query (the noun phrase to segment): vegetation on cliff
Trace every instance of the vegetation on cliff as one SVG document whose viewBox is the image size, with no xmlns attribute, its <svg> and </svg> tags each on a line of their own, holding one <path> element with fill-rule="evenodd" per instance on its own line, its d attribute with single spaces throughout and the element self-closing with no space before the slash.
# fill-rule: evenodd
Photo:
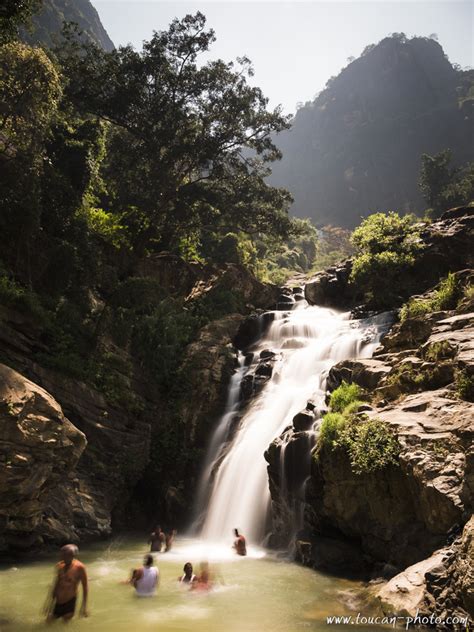
<svg viewBox="0 0 474 632">
<path fill-rule="evenodd" d="M 370 418 L 359 412 L 363 407 L 366 396 L 358 384 L 344 382 L 331 393 L 329 401 L 330 412 L 326 413 L 322 419 L 317 449 L 315 455 L 317 459 L 319 451 L 325 447 L 331 450 L 338 449 L 343 449 L 348 455 L 352 469 L 355 474 L 369 474 L 390 465 L 397 465 L 400 446 L 395 436 L 383 422 L 375 418 Z"/>
</svg>

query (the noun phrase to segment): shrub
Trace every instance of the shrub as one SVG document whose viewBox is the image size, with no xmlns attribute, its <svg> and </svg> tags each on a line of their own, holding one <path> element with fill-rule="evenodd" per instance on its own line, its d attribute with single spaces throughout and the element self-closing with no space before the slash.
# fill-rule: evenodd
<svg viewBox="0 0 474 632">
<path fill-rule="evenodd" d="M 461 290 L 459 281 L 453 273 L 449 273 L 447 277 L 440 284 L 435 293 L 434 302 L 434 306 L 436 310 L 454 309 L 460 297 Z"/>
<path fill-rule="evenodd" d="M 194 338 L 197 328 L 197 319 L 187 310 L 183 309 L 178 302 L 168 299 L 161 302 L 151 314 L 140 319 L 135 326 L 132 336 L 132 349 L 139 361 L 160 386 L 167 387 L 171 385 L 175 374 L 181 362 L 181 354 L 189 342 Z"/>
<path fill-rule="evenodd" d="M 459 281 L 453 273 L 449 273 L 447 277 L 441 281 L 437 288 L 430 297 L 411 299 L 403 305 L 400 311 L 400 319 L 403 321 L 409 318 L 418 318 L 428 313 L 443 310 L 454 309 L 461 297 L 461 286 Z"/>
<path fill-rule="evenodd" d="M 330 447 L 334 447 L 341 431 L 347 422 L 346 418 L 341 413 L 333 412 L 328 412 L 323 418 L 321 425 L 319 439 L 321 445 L 326 445 Z"/>
<path fill-rule="evenodd" d="M 356 249 L 356 253 L 351 274 L 351 282 L 364 293 L 365 300 L 373 306 L 379 308 L 389 306 L 398 301 L 400 296 L 407 291 L 407 274 L 415 263 L 417 255 L 421 248 L 420 232 L 413 226 L 415 218 L 411 215 L 401 216 L 394 212 L 387 213 L 378 213 L 368 216 L 352 234 L 351 241 Z"/>
<path fill-rule="evenodd" d="M 456 373 L 455 380 L 456 392 L 460 398 L 474 403 L 474 380 L 472 376 L 468 374 L 466 370 L 461 370 Z"/>
<path fill-rule="evenodd" d="M 0 275 L 0 303 L 26 312 L 44 322 L 47 318 L 46 312 L 42 305 L 38 295 L 17 283 L 11 279 L 6 275 Z"/>
<path fill-rule="evenodd" d="M 336 445 L 345 449 L 349 456 L 352 469 L 356 474 L 371 473 L 391 465 L 397 465 L 400 451 L 400 444 L 385 422 L 378 419 L 368 419 L 361 421 L 356 419 L 352 419 L 342 426 L 339 431 L 339 435 L 335 442 Z"/>
<path fill-rule="evenodd" d="M 360 400 L 362 393 L 362 389 L 357 384 L 353 383 L 349 384 L 343 380 L 342 384 L 331 393 L 329 404 L 331 411 L 339 413 L 345 413 L 348 406 Z"/>
<path fill-rule="evenodd" d="M 424 349 L 423 354 L 423 358 L 431 362 L 435 362 L 444 359 L 453 358 L 456 354 L 456 347 L 450 344 L 448 341 L 444 340 L 445 341 L 434 342 Z"/>
</svg>

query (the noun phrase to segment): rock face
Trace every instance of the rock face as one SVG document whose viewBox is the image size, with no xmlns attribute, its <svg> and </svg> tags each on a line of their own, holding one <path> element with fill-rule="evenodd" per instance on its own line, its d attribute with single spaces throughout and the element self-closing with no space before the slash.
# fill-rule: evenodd
<svg viewBox="0 0 474 632">
<path fill-rule="evenodd" d="M 474 314 L 448 314 L 439 312 L 418 319 L 397 324 L 385 338 L 382 346 L 372 359 L 349 360 L 340 363 L 331 369 L 328 380 L 329 387 L 334 390 L 343 380 L 356 383 L 372 395 L 372 406 L 367 406 L 366 415 L 384 421 L 396 435 L 401 447 L 398 467 L 385 468 L 375 476 L 353 474 L 346 452 L 323 448 L 314 467 L 308 494 L 310 508 L 307 516 L 310 527 L 327 536 L 334 529 L 352 539 L 357 538 L 363 550 L 377 560 L 401 567 L 418 561 L 443 544 L 447 533 L 468 518 L 474 507 L 473 474 L 474 405 L 457 394 L 453 382 L 458 371 L 474 374 Z"/>
<path fill-rule="evenodd" d="M 209 435 L 211 424 L 224 408 L 227 391 L 227 385 L 236 366 L 236 354 L 231 342 L 244 318 L 241 314 L 232 314 L 212 323 L 202 329 L 197 340 L 189 345 L 186 351 L 183 364 L 183 371 L 188 375 L 188 381 L 185 399 L 179 409 L 179 415 L 188 430 L 188 440 L 203 448 Z"/>
<path fill-rule="evenodd" d="M 311 474 L 299 499 L 298 512 L 305 514 L 297 532 L 292 531 L 291 503 L 285 501 L 287 494 L 281 473 L 282 446 L 290 446 L 295 429 L 288 429 L 267 450 L 273 515 L 277 533 L 276 545 L 285 545 L 296 535 L 296 557 L 305 564 L 325 571 L 394 577 L 379 593 L 385 612 L 411 613 L 464 614 L 472 612 L 472 555 L 474 495 L 474 408 L 472 390 L 474 371 L 474 315 L 471 292 L 466 292 L 455 309 L 429 313 L 394 324 L 372 357 L 342 361 L 330 369 L 327 382 L 330 392 L 343 382 L 356 383 L 365 391 L 363 407 L 358 409 L 354 423 L 361 423 L 361 415 L 379 420 L 397 439 L 400 449 L 397 463 L 364 473 L 354 473 L 347 448 L 320 443 L 311 460 Z M 447 222 L 462 241 L 458 245 L 461 252 L 466 242 L 457 222 L 467 217 L 453 212 L 440 221 Z M 454 274 L 459 282 L 472 286 L 473 271 L 465 268 Z M 440 263 L 443 257 L 439 246 L 433 247 Z M 452 541 L 464 526 L 463 535 Z M 432 290 L 419 299 L 428 299 Z M 461 267 L 460 257 L 454 264 Z M 464 248 L 462 257 L 469 258 Z"/>
<path fill-rule="evenodd" d="M 101 341 L 133 369 L 119 383 L 124 384 L 126 405 L 119 405 L 91 386 L 46 367 L 32 359 L 50 353 L 37 323 L 25 313 L 0 306 L 0 353 L 3 362 L 16 370 L 22 379 L 48 394 L 79 435 L 88 439 L 76 457 L 64 457 L 66 449 L 50 460 L 58 463 L 41 491 L 22 485 L 22 511 L 26 517 L 26 506 L 30 507 L 32 519 L 23 529 L 17 516 L 8 523 L 1 517 L 10 515 L 10 496 L 0 496 L 0 539 L 4 548 L 28 547 L 107 536 L 113 527 L 129 527 L 132 515 L 135 528 L 138 520 L 154 519 L 158 513 L 163 523 L 178 525 L 183 517 L 189 518 L 189 507 L 193 500 L 194 486 L 200 467 L 199 455 L 204 448 L 214 423 L 224 409 L 228 382 L 236 366 L 236 354 L 232 343 L 243 320 L 255 305 L 264 309 L 274 306 L 278 294 L 276 288 L 265 286 L 239 266 L 231 265 L 220 271 L 185 262 L 165 253 L 142 262 L 136 276 L 154 279 L 166 295 L 170 294 L 190 307 L 193 301 L 207 300 L 218 314 L 232 309 L 232 293 L 239 295 L 238 307 L 243 311 L 218 318 L 199 330 L 195 340 L 182 351 L 175 385 L 164 395 L 135 361 L 131 350 L 119 348 L 109 340 Z M 71 466 L 63 471 L 61 484 L 55 483 L 63 458 Z M 265 359 L 260 370 L 264 372 L 271 359 Z M 171 450 L 187 458 L 173 458 Z M 17 452 L 21 456 L 21 442 L 19 438 Z M 38 450 L 43 439 L 38 435 Z M 8 469 L 9 476 L 18 472 Z"/>
<path fill-rule="evenodd" d="M 457 626 L 444 624 L 448 617 L 456 617 L 460 620 L 474 618 L 474 517 L 471 517 L 461 534 L 448 546 L 435 552 L 431 557 L 416 564 L 394 577 L 386 584 L 376 591 L 376 595 L 380 602 L 385 613 L 394 613 L 398 615 L 414 617 L 418 614 L 423 617 L 436 617 L 436 629 L 443 630 L 457 629 L 461 630 L 467 627 L 461 623 Z"/>
<path fill-rule="evenodd" d="M 414 271 L 410 272 L 406 279 L 406 298 L 415 290 L 422 293 L 438 282 L 440 278 L 450 272 L 474 267 L 474 250 L 472 246 L 474 237 L 474 207 L 464 207 L 445 212 L 439 220 L 428 225 L 420 224 L 422 242 L 424 246 Z M 316 304 L 343 309 L 353 308 L 362 299 L 355 287 L 350 282 L 350 275 L 353 261 L 349 260 L 319 273 L 305 285 L 305 298 L 311 304 Z"/>
<path fill-rule="evenodd" d="M 75 467 L 86 446 L 86 437 L 65 416 L 59 404 L 49 393 L 10 368 L 0 363 L 0 448 L 1 452 L 0 469 L 0 552 L 9 548 L 26 547 L 36 540 L 39 544 L 49 538 L 54 539 L 56 524 L 65 514 L 71 514 L 75 511 L 72 505 L 61 507 L 59 516 L 55 510 L 54 499 L 61 500 L 67 499 L 67 490 L 77 485 Z M 73 521 L 68 521 L 60 526 L 63 534 L 70 533 L 70 539 L 77 539 Z"/>
</svg>

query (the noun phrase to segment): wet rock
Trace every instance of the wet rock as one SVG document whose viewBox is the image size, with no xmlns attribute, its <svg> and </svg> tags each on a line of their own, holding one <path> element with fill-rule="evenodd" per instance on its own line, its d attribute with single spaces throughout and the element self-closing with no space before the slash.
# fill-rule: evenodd
<svg viewBox="0 0 474 632">
<path fill-rule="evenodd" d="M 265 360 L 272 359 L 276 357 L 276 353 L 271 350 L 267 349 L 265 349 L 261 351 L 259 357 L 261 358 L 259 359 Z"/>
<path fill-rule="evenodd" d="M 330 391 L 335 390 L 343 381 L 356 383 L 362 388 L 366 390 L 372 390 L 376 388 L 382 379 L 391 372 L 392 367 L 377 359 L 361 359 L 357 360 L 346 360 L 337 364 L 330 369 L 327 381 L 327 386 Z"/>
<path fill-rule="evenodd" d="M 304 296 L 310 305 L 316 305 L 340 308 L 344 308 L 353 303 L 357 298 L 354 293 L 354 288 L 349 286 L 349 279 L 352 268 L 352 260 L 349 259 L 337 267 L 333 267 L 319 273 L 305 285 L 304 292 Z"/>
<path fill-rule="evenodd" d="M 376 595 L 385 614 L 395 614 L 398 616 L 407 616 L 414 617 L 420 612 L 425 612 L 425 606 L 426 574 L 433 571 L 441 565 L 444 557 L 443 552 L 438 552 L 428 558 L 409 567 L 401 573 L 392 578 L 390 581 L 377 591 Z"/>
<path fill-rule="evenodd" d="M 369 578 L 371 566 L 369 559 L 362 555 L 358 546 L 342 539 L 321 536 L 307 540 L 296 540 L 295 560 L 318 571 L 326 572 L 346 577 Z"/>
<path fill-rule="evenodd" d="M 307 410 L 301 412 L 296 414 L 293 418 L 293 426 L 297 432 L 310 430 L 314 422 L 314 414 Z"/>
<path fill-rule="evenodd" d="M 291 295 L 282 294 L 278 297 L 276 305 L 276 309 L 282 311 L 288 311 L 293 308 L 295 304 L 295 298 Z"/>
<path fill-rule="evenodd" d="M 269 362 L 263 362 L 258 364 L 255 370 L 255 375 L 270 378 L 272 375 L 273 371 L 273 367 L 271 363 Z"/>
<path fill-rule="evenodd" d="M 233 343 L 237 349 L 242 350 L 246 349 L 256 342 L 263 333 L 263 321 L 259 314 L 253 314 L 243 319 L 233 340 Z"/>
</svg>

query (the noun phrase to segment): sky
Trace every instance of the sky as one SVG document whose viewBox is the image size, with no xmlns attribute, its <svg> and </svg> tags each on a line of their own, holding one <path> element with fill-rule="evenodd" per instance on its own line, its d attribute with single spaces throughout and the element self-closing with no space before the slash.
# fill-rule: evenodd
<svg viewBox="0 0 474 632">
<path fill-rule="evenodd" d="M 215 30 L 217 39 L 210 52 L 210 58 L 221 58 L 228 62 L 246 54 L 252 61 L 255 72 L 253 83 L 260 86 L 274 108 L 281 103 L 285 113 L 294 113 L 298 104 L 313 99 L 323 88 L 330 77 L 338 74 L 347 63 L 347 58 L 359 56 L 366 45 L 376 43 L 389 34 L 395 32 L 404 32 L 407 36 L 436 34 L 451 62 L 464 67 L 474 67 L 474 2 L 461 0 L 433 0 L 426 2 L 411 0 L 392 1 L 388 0 L 356 1 L 277 1 L 273 0 L 253 1 L 230 1 L 216 0 L 198 3 L 181 0 L 166 2 L 155 0 L 92 0 L 110 37 L 116 46 L 130 43 L 139 50 L 143 41 L 150 38 L 154 30 L 166 29 L 171 20 L 199 10 L 207 16 L 207 25 Z"/>
</svg>

